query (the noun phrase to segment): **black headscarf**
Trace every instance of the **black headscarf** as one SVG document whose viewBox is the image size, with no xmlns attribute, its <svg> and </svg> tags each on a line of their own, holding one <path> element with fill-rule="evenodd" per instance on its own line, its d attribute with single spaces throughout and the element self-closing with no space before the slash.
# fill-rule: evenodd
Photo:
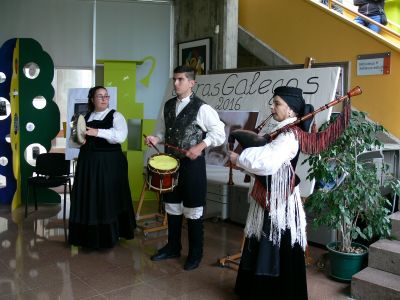
<svg viewBox="0 0 400 300">
<path fill-rule="evenodd" d="M 294 87 L 285 86 L 281 86 L 274 90 L 274 96 L 280 96 L 297 115 L 298 118 L 300 118 L 307 114 L 308 114 L 314 111 L 314 107 L 310 104 L 306 104 L 302 94 L 303 94 L 302 89 Z M 300 126 L 304 131 L 309 131 L 311 124 L 313 119 L 311 117 L 310 119 L 303 121 Z"/>
<path fill-rule="evenodd" d="M 288 105 L 299 117 L 303 116 L 304 112 L 305 102 L 302 95 L 302 89 L 294 87 L 284 86 L 280 86 L 282 87 L 279 87 L 274 90 L 274 95 L 272 96 L 280 96 Z"/>
</svg>

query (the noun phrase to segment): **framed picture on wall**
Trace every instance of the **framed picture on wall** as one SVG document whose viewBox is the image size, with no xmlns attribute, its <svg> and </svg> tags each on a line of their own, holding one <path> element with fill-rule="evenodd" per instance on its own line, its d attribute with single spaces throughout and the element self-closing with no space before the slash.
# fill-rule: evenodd
<svg viewBox="0 0 400 300">
<path fill-rule="evenodd" d="M 211 59 L 210 49 L 211 45 L 211 38 L 205 38 L 203 39 L 196 40 L 180 43 L 178 43 L 178 61 L 179 65 L 187 65 L 192 67 L 195 69 L 196 75 L 203 75 L 208 73 L 210 67 Z"/>
</svg>

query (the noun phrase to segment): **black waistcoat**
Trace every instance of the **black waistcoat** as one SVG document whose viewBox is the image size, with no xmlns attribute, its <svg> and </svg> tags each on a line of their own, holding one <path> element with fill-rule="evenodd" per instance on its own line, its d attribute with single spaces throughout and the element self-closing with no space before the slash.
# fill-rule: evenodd
<svg viewBox="0 0 400 300">
<path fill-rule="evenodd" d="M 176 117 L 176 105 L 177 99 L 173 98 L 167 101 L 164 108 L 165 130 L 165 143 L 187 150 L 192 147 L 200 143 L 203 139 L 205 134 L 197 123 L 196 120 L 199 109 L 205 102 L 194 95 L 192 95 L 189 102 L 180 113 Z M 180 158 L 186 157 L 182 153 L 167 147 L 166 152 Z"/>
<path fill-rule="evenodd" d="M 103 138 L 90 136 L 86 136 L 86 143 L 80 148 L 89 148 L 94 151 L 110 151 L 117 150 L 121 149 L 121 145 L 119 143 L 115 144 L 110 144 L 107 140 Z M 113 115 L 116 110 L 110 110 L 103 120 L 93 120 L 88 123 L 89 116 L 90 118 L 90 113 L 86 114 L 85 119 L 87 123 L 87 127 L 95 128 L 100 129 L 109 129 L 113 127 Z"/>
</svg>

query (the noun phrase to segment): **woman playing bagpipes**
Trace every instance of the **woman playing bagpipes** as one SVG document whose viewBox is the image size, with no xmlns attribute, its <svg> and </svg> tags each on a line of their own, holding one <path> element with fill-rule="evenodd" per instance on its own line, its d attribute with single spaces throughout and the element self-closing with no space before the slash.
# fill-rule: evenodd
<svg viewBox="0 0 400 300">
<path fill-rule="evenodd" d="M 313 111 L 312 105 L 305 104 L 302 94 L 302 89 L 284 86 L 275 89 L 271 107 L 272 117 L 277 123 L 273 133 L 277 134 L 266 144 L 267 140 L 261 145 L 256 141 L 257 146 L 246 146 L 243 140 L 242 132 L 232 133 L 244 149 L 240 155 L 232 151 L 229 152 L 231 163 L 247 172 L 255 175 L 250 189 L 249 198 L 250 205 L 245 228 L 245 240 L 236 282 L 235 291 L 242 299 L 307 299 L 307 289 L 305 259 L 305 249 L 307 244 L 306 233 L 306 219 L 299 191 L 299 178 L 294 174 L 300 151 L 307 153 L 320 151 L 341 134 L 346 126 L 346 117 L 338 118 L 334 125 L 325 132 L 321 133 L 307 133 L 311 121 L 305 121 L 299 122 L 306 113 Z M 348 111 L 346 114 L 348 122 Z"/>
</svg>

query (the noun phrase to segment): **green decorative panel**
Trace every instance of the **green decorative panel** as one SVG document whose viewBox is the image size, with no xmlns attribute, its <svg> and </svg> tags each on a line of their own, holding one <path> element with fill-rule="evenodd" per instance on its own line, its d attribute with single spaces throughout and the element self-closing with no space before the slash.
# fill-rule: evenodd
<svg viewBox="0 0 400 300">
<path fill-rule="evenodd" d="M 54 71 L 54 66 L 51 57 L 44 51 L 39 43 L 33 39 L 24 39 L 19 39 L 19 55 L 18 72 L 19 88 L 18 92 L 19 96 L 19 135 L 21 187 L 21 199 L 26 199 L 27 195 L 27 178 L 34 172 L 35 157 L 38 153 L 49 151 L 51 147 L 51 140 L 56 137 L 60 129 L 60 112 L 58 107 L 53 100 L 54 94 L 54 90 L 51 83 L 53 79 Z M 51 202 L 56 202 L 60 201 L 60 196 L 56 193 L 49 190 L 46 191 L 38 190 L 38 201 Z M 30 200 L 34 200 L 32 196 Z"/>
<path fill-rule="evenodd" d="M 142 137 L 143 135 L 144 134 L 149 135 L 153 134 L 154 131 L 156 126 L 157 120 L 151 119 L 143 119 L 142 122 Z M 152 200 L 156 199 L 156 196 L 154 192 L 151 192 L 149 191 L 145 193 L 145 195 L 144 199 L 147 200 Z M 142 148 L 144 153 L 147 149 L 147 145 L 144 144 L 144 139 L 142 139 Z"/>
<path fill-rule="evenodd" d="M 117 87 L 117 110 L 122 113 L 127 121 L 131 119 L 142 119 L 144 110 L 143 103 L 136 103 L 136 72 L 137 64 L 141 64 L 143 61 L 113 61 L 106 60 L 102 61 L 104 64 L 104 86 L 109 87 Z M 143 183 L 143 150 L 134 151 L 128 150 L 128 140 L 123 143 L 122 148 L 126 155 L 128 162 L 128 174 L 133 201 L 134 200 L 138 199 Z M 130 132 L 128 136 L 132 135 Z M 137 137 L 139 135 L 133 134 Z"/>
<path fill-rule="evenodd" d="M 142 119 L 144 110 L 143 107 L 143 103 L 136 103 L 136 72 L 137 64 L 141 64 L 141 61 L 110 61 L 104 60 L 104 86 L 109 87 L 117 87 L 117 110 L 123 114 L 126 120 L 131 119 Z M 126 151 L 128 147 L 128 143 L 127 141 L 122 145 L 122 149 Z"/>
<path fill-rule="evenodd" d="M 104 86 L 109 87 L 117 87 L 117 110 L 123 114 L 128 123 L 129 130 L 135 130 L 139 132 L 129 132 L 127 141 L 122 146 L 128 161 L 129 179 L 133 201 L 138 201 L 144 184 L 144 169 L 143 165 L 145 152 L 148 147 L 144 145 L 143 138 L 143 133 L 150 135 L 154 130 L 157 120 L 143 120 L 144 112 L 144 103 L 136 103 L 136 94 L 137 76 L 136 74 L 137 66 L 142 64 L 144 61 L 124 61 L 102 60 L 99 62 L 104 64 Z M 148 86 L 150 79 L 155 67 L 156 63 L 154 58 L 150 56 L 143 59 L 152 61 L 152 66 L 147 76 L 140 81 L 143 85 Z M 156 197 L 154 192 L 147 191 L 145 194 L 145 200 L 150 199 L 154 200 Z M 137 122 L 141 120 L 140 126 Z M 128 139 L 135 139 L 134 141 Z"/>
<path fill-rule="evenodd" d="M 143 134 L 147 135 L 151 135 L 153 134 L 156 127 L 157 121 L 158 120 L 150 119 L 143 119 L 142 122 L 142 128 Z M 147 148 L 147 147 L 144 142 L 144 139 L 142 139 L 142 149 L 146 150 Z"/>
<path fill-rule="evenodd" d="M 144 181 L 143 172 L 143 152 L 141 151 L 127 151 L 126 154 L 129 163 L 128 165 L 129 181 L 132 197 L 134 201 L 138 201 L 140 196 Z"/>
</svg>

